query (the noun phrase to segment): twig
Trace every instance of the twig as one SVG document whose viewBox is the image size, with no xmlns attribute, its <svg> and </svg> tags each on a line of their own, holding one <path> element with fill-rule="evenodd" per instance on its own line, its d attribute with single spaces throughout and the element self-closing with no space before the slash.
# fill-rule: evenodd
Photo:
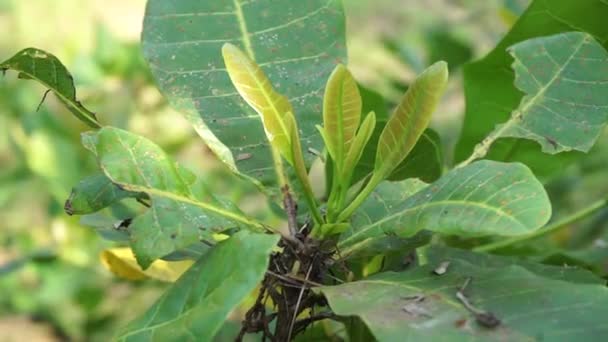
<svg viewBox="0 0 608 342">
<path fill-rule="evenodd" d="M 297 208 L 296 204 L 291 195 L 290 190 L 288 185 L 284 185 L 281 189 L 283 196 L 283 202 L 285 211 L 287 215 L 288 225 L 291 236 L 296 236 L 298 231 L 297 224 Z"/>
<path fill-rule="evenodd" d="M 37 107 L 36 112 L 38 112 L 39 111 L 47 96 L 52 90 L 51 89 L 47 89 L 44 94 L 40 102 Z"/>
<path fill-rule="evenodd" d="M 306 285 L 303 285 L 300 291 L 295 307 L 291 324 L 289 330 L 287 341 L 291 341 L 292 332 L 295 325 L 298 314 L 299 307 L 301 303 L 302 298 L 306 289 Z M 307 272 L 306 277 L 307 281 L 309 277 L 313 267 L 313 266 L 312 262 Z"/>
<path fill-rule="evenodd" d="M 471 277 L 467 277 L 464 283 L 461 288 L 457 291 L 456 296 L 467 310 L 474 314 L 477 322 L 481 325 L 487 328 L 494 328 L 501 324 L 501 322 L 493 313 L 479 309 L 473 306 L 469 301 L 464 292 L 467 286 L 468 286 L 472 279 Z"/>
<path fill-rule="evenodd" d="M 323 312 L 297 321 L 296 324 L 294 331 L 296 335 L 303 330 L 309 325 L 318 321 L 320 321 L 326 319 L 335 319 L 338 317 L 332 312 Z"/>
</svg>

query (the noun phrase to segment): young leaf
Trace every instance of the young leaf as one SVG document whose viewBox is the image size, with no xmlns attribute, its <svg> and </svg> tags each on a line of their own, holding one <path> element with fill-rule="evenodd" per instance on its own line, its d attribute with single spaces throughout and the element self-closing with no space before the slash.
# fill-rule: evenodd
<svg viewBox="0 0 608 342">
<path fill-rule="evenodd" d="M 437 340 L 460 341 L 480 340 L 487 341 L 523 341 L 534 340 L 541 336 L 547 341 L 592 340 L 602 340 L 605 332 L 605 320 L 603 314 L 608 303 L 608 289 L 601 283 L 573 283 L 556 279 L 568 269 L 548 266 L 542 275 L 516 263 L 509 262 L 502 265 L 491 266 L 495 257 L 472 253 L 465 261 L 454 255 L 447 258 L 451 262 L 443 275 L 432 275 L 439 263 L 434 262 L 405 272 L 384 272 L 359 281 L 321 288 L 333 312 L 341 316 L 358 316 L 366 323 L 378 341 L 416 341 Z M 543 276 L 551 271 L 556 274 L 549 279 Z M 470 305 L 467 309 L 463 301 Z M 471 259 L 478 260 L 471 264 Z M 468 285 L 463 288 L 468 278 Z"/>
<path fill-rule="evenodd" d="M 373 132 L 376 124 L 376 116 L 373 111 L 368 114 L 359 128 L 355 136 L 346 156 L 343 169 L 344 177 L 343 181 L 350 183 L 352 175 L 354 171 Z"/>
<path fill-rule="evenodd" d="M 379 138 L 373 173 L 371 178 L 363 189 L 357 196 L 338 216 L 338 222 L 343 222 L 347 220 L 381 181 L 388 178 L 391 174 L 405 159 L 409 153 L 414 147 L 428 125 L 432 114 L 447 84 L 448 76 L 447 64 L 443 62 L 437 62 L 425 70 L 410 86 L 384 128 Z"/>
<path fill-rule="evenodd" d="M 333 159 L 335 164 L 342 173 L 344 160 L 352 145 L 361 119 L 362 102 L 357 83 L 346 67 L 340 64 L 334 70 L 330 77 L 326 86 L 323 105 L 324 137 L 327 149 Z"/>
<path fill-rule="evenodd" d="M 290 138 L 292 129 L 290 121 L 285 120 L 286 113 L 293 113 L 293 109 L 288 99 L 274 90 L 270 81 L 259 66 L 234 45 L 227 43 L 222 48 L 222 53 L 227 70 L 233 84 L 241 96 L 260 116 L 269 142 L 280 151 L 284 158 L 294 165 L 292 154 Z"/>
<path fill-rule="evenodd" d="M 342 1 L 330 0 L 267 0 L 252 2 L 241 0 L 181 0 L 169 6 L 167 0 L 148 0 L 142 35 L 143 52 L 161 92 L 178 111 L 183 113 L 183 105 L 194 108 L 188 116 L 199 127 L 201 119 L 218 140 L 226 145 L 235 157 L 239 171 L 258 180 L 267 186 L 276 184 L 275 172 L 267 166 L 272 165 L 272 154 L 260 121 L 253 110 L 249 110 L 231 84 L 223 66 L 222 56 L 218 52 L 224 42 L 237 43 L 260 64 L 280 91 L 292 100 L 304 147 L 322 150 L 322 141 L 314 126 L 320 122 L 323 87 L 337 62 L 346 60 L 345 21 Z M 307 168 L 314 159 L 312 154 L 304 154 Z M 250 154 L 251 158 L 238 160 L 239 154 Z M 203 137 L 208 144 L 209 135 Z M 232 158 L 221 158 L 228 162 Z"/>
<path fill-rule="evenodd" d="M 361 211 L 361 220 L 355 215 L 352 222 L 353 231 L 340 242 L 339 247 L 343 249 L 360 241 L 389 234 L 408 237 L 424 229 L 442 233 L 458 235 L 464 237 L 472 237 L 492 234 L 503 236 L 523 235 L 541 227 L 549 220 L 551 213 L 551 206 L 547 195 L 542 185 L 525 165 L 517 163 L 509 164 L 483 160 L 465 167 L 452 170 L 437 181 L 408 198 L 389 206 L 391 212 L 374 213 L 374 209 L 363 206 L 368 211 Z M 367 216 L 376 218 L 370 220 Z"/>
<path fill-rule="evenodd" d="M 385 127 L 379 139 L 373 177 L 378 180 L 386 179 L 396 167 L 405 159 L 429 124 L 431 116 L 445 88 L 448 78 L 448 71 L 446 62 L 437 62 L 425 70 L 410 86 Z"/>
<path fill-rule="evenodd" d="M 260 230 L 264 229 L 262 225 L 243 216 L 235 205 L 229 202 L 219 200 L 208 191 L 206 185 L 187 170 L 179 167 L 157 146 L 148 140 L 128 132 L 110 127 L 105 127 L 99 131 L 96 149 L 100 166 L 108 178 L 123 189 L 133 192 L 146 193 L 152 200 L 151 208 L 144 214 L 135 218 L 130 225 L 132 248 L 141 266 L 145 268 L 155 259 L 186 247 L 201 239 L 211 241 L 214 233 L 221 232 L 229 228 L 237 226 Z"/>
<path fill-rule="evenodd" d="M 418 178 L 428 183 L 436 180 L 441 176 L 443 161 L 440 138 L 438 134 L 431 129 L 426 129 L 423 133 L 414 147 L 408 155 L 395 169 L 387 179 L 394 181 L 404 180 L 410 178 Z M 362 155 L 354 170 L 352 182 L 353 184 L 363 179 L 373 172 L 378 147 L 378 143 L 380 136 L 390 117 L 387 109 L 387 105 L 382 96 L 369 89 L 360 87 L 365 112 L 372 110 L 376 115 L 376 123 L 375 128 L 367 145 L 363 151 Z"/>
<path fill-rule="evenodd" d="M 70 196 L 66 202 L 64 208 L 67 214 L 72 215 L 83 215 L 96 212 L 108 206 L 125 198 L 142 196 L 141 195 L 121 189 L 110 181 L 102 172 L 88 177 L 79 182 L 72 190 Z"/>
<path fill-rule="evenodd" d="M 53 55 L 45 51 L 33 48 L 28 48 L 19 52 L 11 58 L 1 63 L 0 64 L 0 71 L 13 70 L 17 71 L 19 78 L 36 80 L 55 94 L 60 101 L 80 120 L 92 128 L 97 128 L 101 127 L 94 113 L 84 107 L 77 99 L 73 78 L 63 64 Z"/>
<path fill-rule="evenodd" d="M 262 280 L 269 262 L 269 256 L 279 239 L 279 235 L 265 235 L 241 231 L 226 241 L 221 243 L 200 259 L 143 315 L 121 330 L 118 335 L 118 341 L 187 341 L 191 340 L 204 341 L 213 341 L 214 337 L 232 310 L 240 304 L 255 288 Z"/>
<path fill-rule="evenodd" d="M 295 116 L 289 111 L 285 116 L 286 127 L 290 127 L 289 138 L 291 142 L 291 149 L 290 157 L 293 162 L 293 166 L 295 170 L 298 179 L 302 187 L 303 194 L 314 217 L 316 223 L 321 223 L 322 219 L 316 203 L 314 194 L 310 182 L 302 153 L 299 134 L 297 124 L 295 120 Z"/>
</svg>

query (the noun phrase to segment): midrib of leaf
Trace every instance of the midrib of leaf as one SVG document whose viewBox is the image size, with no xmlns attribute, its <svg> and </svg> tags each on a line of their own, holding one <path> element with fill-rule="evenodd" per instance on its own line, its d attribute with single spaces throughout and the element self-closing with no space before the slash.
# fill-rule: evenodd
<svg viewBox="0 0 608 342">
<path fill-rule="evenodd" d="M 255 55 L 252 44 L 250 38 L 250 34 L 248 30 L 246 22 L 242 8 L 240 0 L 233 0 L 235 11 L 236 16 L 239 23 L 239 28 L 242 36 L 242 40 L 246 51 L 250 58 L 255 61 Z"/>
<path fill-rule="evenodd" d="M 473 206 L 496 213 L 498 216 L 505 217 L 519 226 L 523 225 L 519 221 L 499 208 L 496 208 L 480 202 L 469 202 L 462 200 L 443 200 L 441 201 L 418 205 L 388 216 L 364 228 L 357 231 L 357 232 L 340 242 L 341 245 L 345 245 L 349 241 L 373 228 L 397 217 L 418 209 L 423 210 L 429 208 L 429 207 L 451 205 Z"/>
<path fill-rule="evenodd" d="M 187 197 L 179 195 L 152 187 L 149 182 L 145 177 L 141 169 L 137 159 L 133 153 L 133 147 L 128 146 L 118 134 L 116 136 L 121 145 L 129 152 L 129 156 L 136 167 L 135 169 L 146 182 L 147 187 L 120 182 L 111 177 L 110 173 L 106 171 L 104 165 L 101 166 L 105 174 L 113 183 L 118 184 L 122 187 L 130 191 L 147 193 L 150 195 L 154 195 L 193 205 L 247 225 L 253 226 L 263 230 L 265 227 L 259 223 L 242 216 L 215 206 L 202 202 L 196 201 Z M 184 186 L 186 183 L 178 171 L 173 168 L 176 175 Z M 186 187 L 190 195 L 192 195 L 191 191 Z M 139 140 L 135 143 L 137 144 L 142 140 Z"/>
<path fill-rule="evenodd" d="M 565 62 L 560 67 L 552 78 L 543 86 L 539 89 L 537 93 L 526 102 L 521 109 L 516 109 L 516 111 L 506 123 L 486 137 L 475 149 L 472 155 L 467 159 L 455 167 L 462 167 L 467 165 L 477 159 L 484 157 L 488 152 L 492 144 L 501 137 L 503 133 L 510 129 L 521 118 L 526 114 L 530 107 L 536 104 L 537 100 L 542 99 L 546 91 L 562 74 L 565 69 L 570 63 L 573 58 L 579 51 L 582 46 L 586 43 L 588 38 L 584 37 L 579 43 Z M 539 85 L 541 84 L 533 77 L 536 83 Z M 523 63 L 520 64 L 524 67 L 527 68 Z"/>
</svg>

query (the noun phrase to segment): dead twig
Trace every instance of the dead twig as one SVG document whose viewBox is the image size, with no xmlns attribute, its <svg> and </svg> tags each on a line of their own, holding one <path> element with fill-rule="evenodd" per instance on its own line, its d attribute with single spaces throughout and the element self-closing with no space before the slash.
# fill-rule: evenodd
<svg viewBox="0 0 608 342">
<path fill-rule="evenodd" d="M 467 286 L 468 286 L 472 279 L 471 277 L 467 277 L 465 282 L 457 292 L 456 296 L 466 309 L 473 313 L 475 317 L 477 322 L 482 326 L 488 328 L 495 328 L 501 324 L 501 321 L 491 312 L 482 310 L 472 305 L 467 297 L 464 293 Z"/>
</svg>

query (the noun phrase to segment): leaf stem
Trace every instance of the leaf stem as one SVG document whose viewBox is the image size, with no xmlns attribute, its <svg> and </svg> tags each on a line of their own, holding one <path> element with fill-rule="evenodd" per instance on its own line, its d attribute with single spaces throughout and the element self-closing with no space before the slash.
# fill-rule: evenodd
<svg viewBox="0 0 608 342">
<path fill-rule="evenodd" d="M 568 216 L 550 225 L 529 234 L 498 241 L 473 248 L 473 251 L 480 252 L 487 252 L 495 250 L 515 244 L 525 241 L 532 240 L 559 230 L 566 227 L 575 222 L 585 218 L 595 213 L 608 205 L 608 199 L 603 199 L 593 203 L 587 207 Z"/>
<path fill-rule="evenodd" d="M 354 212 L 367 198 L 371 194 L 378 184 L 379 182 L 377 179 L 375 172 L 367 184 L 363 189 L 346 208 L 342 211 L 338 217 L 337 222 L 343 222 L 347 220 Z"/>
</svg>

